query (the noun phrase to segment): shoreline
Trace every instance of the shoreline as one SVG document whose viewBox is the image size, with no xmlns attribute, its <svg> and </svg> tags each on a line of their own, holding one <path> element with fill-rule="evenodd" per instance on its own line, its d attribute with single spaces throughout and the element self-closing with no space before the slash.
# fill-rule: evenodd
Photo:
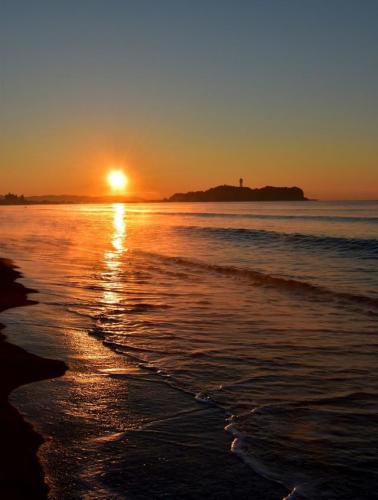
<svg viewBox="0 0 378 500">
<path fill-rule="evenodd" d="M 225 413 L 221 408 L 195 399 L 194 395 L 167 384 L 164 379 L 148 370 L 142 370 L 126 357 L 105 345 L 101 338 L 83 332 L 83 328 L 74 328 L 69 334 L 68 344 L 63 338 L 61 346 L 51 342 L 51 329 L 41 345 L 50 346 L 51 350 L 42 349 L 50 357 L 59 357 L 69 360 L 70 370 L 69 375 L 46 384 L 35 384 L 17 391 L 15 404 L 34 421 L 41 434 L 54 436 L 53 446 L 43 446 L 40 457 L 50 483 L 49 498 L 59 500 L 81 498 L 89 495 L 94 498 L 180 498 L 187 500 L 195 498 L 253 498 L 261 500 L 272 500 L 286 497 L 290 491 L 286 487 L 262 476 L 230 449 L 233 438 L 225 429 Z M 46 498 L 46 489 L 39 497 L 34 495 L 16 497 L 0 493 L 0 498 Z M 39 330 L 30 330 L 37 334 Z M 55 327 L 60 323 L 58 318 Z"/>
<path fill-rule="evenodd" d="M 40 357 L 30 353 L 6 340 L 6 336 L 2 331 L 6 326 L 0 323 L 0 438 L 2 445 L 0 451 L 0 497 L 16 499 L 46 499 L 48 494 L 48 488 L 44 479 L 44 473 L 37 457 L 37 452 L 44 440 L 9 402 L 8 397 L 13 390 L 22 385 L 63 375 L 67 368 L 64 362 Z M 22 276 L 16 269 L 11 260 L 0 258 L 0 312 L 11 308 L 35 304 L 36 301 L 28 299 L 28 294 L 36 291 L 27 288 L 16 280 Z"/>
</svg>

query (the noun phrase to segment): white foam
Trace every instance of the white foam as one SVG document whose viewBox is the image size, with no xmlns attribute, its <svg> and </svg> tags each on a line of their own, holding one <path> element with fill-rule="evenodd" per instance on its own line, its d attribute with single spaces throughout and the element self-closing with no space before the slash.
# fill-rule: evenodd
<svg viewBox="0 0 378 500">
<path fill-rule="evenodd" d="M 265 478 L 280 484 L 286 486 L 279 476 L 272 472 L 268 468 L 249 453 L 248 452 L 248 447 L 246 442 L 248 435 L 237 428 L 235 422 L 237 420 L 237 416 L 233 415 L 226 420 L 231 423 L 225 426 L 224 430 L 232 435 L 234 438 L 231 444 L 231 452 L 236 455 L 256 473 Z M 295 496 L 291 496 L 294 492 L 296 488 L 295 487 L 286 499 L 287 500 L 294 500 Z"/>
<path fill-rule="evenodd" d="M 199 392 L 195 395 L 195 399 L 200 402 L 210 404 L 214 404 L 214 402 L 207 394 Z"/>
<path fill-rule="evenodd" d="M 281 500 L 295 500 L 297 497 L 298 487 L 294 487 L 290 493 Z"/>
</svg>

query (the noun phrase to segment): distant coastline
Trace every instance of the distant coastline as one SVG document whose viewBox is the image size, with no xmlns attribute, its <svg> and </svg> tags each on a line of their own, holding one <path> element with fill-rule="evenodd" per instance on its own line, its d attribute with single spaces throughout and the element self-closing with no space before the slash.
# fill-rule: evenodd
<svg viewBox="0 0 378 500">
<path fill-rule="evenodd" d="M 158 201 L 163 201 L 161 200 L 147 200 L 124 196 L 92 196 L 70 195 L 50 195 L 32 196 L 28 197 L 23 195 L 20 196 L 10 193 L 6 195 L 0 196 L 0 206 L 13 205 L 25 206 L 32 205 L 50 205 L 73 204 L 91 204 L 114 203 L 138 203 Z"/>
<path fill-rule="evenodd" d="M 20 205 L 69 204 L 132 203 L 187 202 L 237 202 L 260 201 L 308 201 L 302 189 L 298 187 L 280 187 L 266 186 L 262 188 L 254 188 L 222 185 L 203 191 L 193 191 L 185 193 L 176 193 L 168 198 L 161 199 L 149 200 L 134 197 L 120 196 L 91 196 L 69 195 L 52 195 L 32 196 L 28 197 L 11 193 L 4 195 L 0 195 L 0 205 Z"/>
</svg>

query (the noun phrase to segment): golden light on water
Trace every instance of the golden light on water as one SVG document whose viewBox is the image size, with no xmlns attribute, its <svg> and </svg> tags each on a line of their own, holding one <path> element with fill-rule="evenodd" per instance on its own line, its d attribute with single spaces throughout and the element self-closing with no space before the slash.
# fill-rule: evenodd
<svg viewBox="0 0 378 500">
<path fill-rule="evenodd" d="M 128 249 L 124 246 L 126 235 L 126 225 L 125 218 L 126 214 L 125 205 L 120 203 L 115 203 L 117 204 L 113 204 L 113 231 L 111 241 L 113 249 L 110 251 L 105 252 L 105 261 L 107 266 L 110 270 L 114 270 L 120 267 L 122 254 Z"/>
<path fill-rule="evenodd" d="M 112 242 L 113 246 L 116 251 L 121 252 L 124 250 L 124 241 L 126 234 L 125 211 L 125 204 L 114 204 L 114 215 L 113 222 L 114 230 Z"/>
<path fill-rule="evenodd" d="M 113 169 L 108 173 L 107 177 L 107 181 L 112 190 L 116 192 L 123 192 L 127 186 L 128 180 L 127 176 L 125 174 L 122 169 Z"/>
</svg>

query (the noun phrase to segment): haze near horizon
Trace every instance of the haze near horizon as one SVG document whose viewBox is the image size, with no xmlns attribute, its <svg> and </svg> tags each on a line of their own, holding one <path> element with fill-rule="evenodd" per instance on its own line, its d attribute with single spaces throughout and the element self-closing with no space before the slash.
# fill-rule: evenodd
<svg viewBox="0 0 378 500">
<path fill-rule="evenodd" d="M 221 1 L 190 2 L 166 0 L 158 3 L 139 1 L 22 2 L 4 0 L 0 22 L 1 105 L 0 128 L 0 191 L 29 195 L 55 194 L 104 195 L 109 192 L 105 177 L 114 164 L 123 168 L 129 180 L 127 194 L 148 199 L 169 196 L 175 192 L 204 189 L 221 184 L 236 184 L 240 176 L 249 187 L 299 185 L 308 197 L 326 199 L 378 199 L 377 144 L 378 90 L 378 3 L 371 1 L 341 1 L 325 2 Z"/>
</svg>

